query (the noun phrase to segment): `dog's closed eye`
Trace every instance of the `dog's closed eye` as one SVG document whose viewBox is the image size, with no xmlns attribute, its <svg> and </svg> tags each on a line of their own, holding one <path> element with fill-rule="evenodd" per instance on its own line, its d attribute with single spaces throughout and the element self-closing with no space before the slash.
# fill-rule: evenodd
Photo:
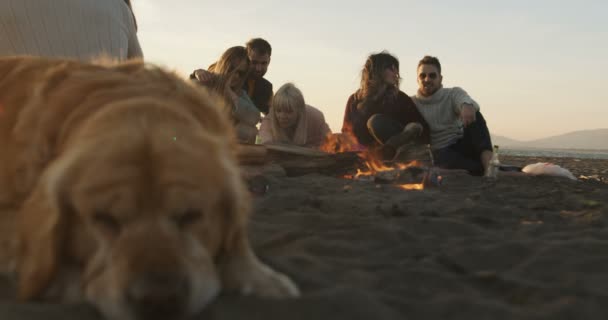
<svg viewBox="0 0 608 320">
<path fill-rule="evenodd" d="M 106 230 L 114 234 L 120 233 L 121 229 L 121 225 L 117 218 L 113 216 L 107 212 L 103 211 L 96 211 L 93 217 L 93 221 L 101 227 Z"/>
<path fill-rule="evenodd" d="M 199 210 L 193 209 L 189 209 L 187 210 L 182 212 L 178 214 L 173 216 L 173 219 L 176 224 L 179 228 L 184 228 L 194 223 L 199 220 L 202 216 L 202 212 Z"/>
</svg>

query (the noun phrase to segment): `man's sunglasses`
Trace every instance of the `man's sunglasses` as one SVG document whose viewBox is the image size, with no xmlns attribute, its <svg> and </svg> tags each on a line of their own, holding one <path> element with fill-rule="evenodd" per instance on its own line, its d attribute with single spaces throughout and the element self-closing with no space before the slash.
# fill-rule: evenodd
<svg viewBox="0 0 608 320">
<path fill-rule="evenodd" d="M 434 72 L 432 72 L 427 74 L 425 73 L 421 73 L 418 75 L 419 79 L 424 79 L 428 76 L 431 80 L 433 80 L 437 78 L 438 74 Z"/>
</svg>

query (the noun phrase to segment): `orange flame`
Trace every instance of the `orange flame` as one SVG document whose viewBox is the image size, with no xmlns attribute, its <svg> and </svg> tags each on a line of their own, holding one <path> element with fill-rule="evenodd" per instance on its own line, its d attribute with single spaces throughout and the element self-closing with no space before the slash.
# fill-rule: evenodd
<svg viewBox="0 0 608 320">
<path fill-rule="evenodd" d="M 362 151 L 362 147 L 358 143 L 356 138 L 349 127 L 345 127 L 342 133 L 328 134 L 328 135 L 324 144 L 320 146 L 320 150 L 332 154 L 351 151 Z"/>
<path fill-rule="evenodd" d="M 417 166 L 421 166 L 421 163 L 417 161 L 413 161 L 408 163 L 398 163 L 388 166 L 381 161 L 374 158 L 371 153 L 363 153 L 362 157 L 365 161 L 366 169 L 362 170 L 357 168 L 357 173 L 353 175 L 345 176 L 345 178 L 352 179 L 358 179 L 362 177 L 368 177 L 376 175 L 376 173 L 394 170 L 404 170 L 410 167 Z M 397 187 L 406 190 L 424 190 L 424 183 L 420 183 L 418 184 L 407 184 L 397 185 Z"/>
<path fill-rule="evenodd" d="M 424 190 L 424 186 L 421 182 L 420 184 L 407 184 L 397 185 L 397 187 L 398 187 L 405 190 Z"/>
<path fill-rule="evenodd" d="M 407 163 L 397 163 L 390 166 L 385 165 L 382 161 L 375 159 L 373 153 L 368 151 L 368 152 L 359 153 L 359 155 L 364 161 L 366 168 L 364 169 L 357 169 L 356 174 L 342 176 L 343 178 L 350 179 L 358 179 L 362 177 L 366 177 L 375 176 L 376 173 L 381 172 L 395 170 L 404 170 L 410 167 L 423 165 L 420 162 L 414 161 Z M 364 151 L 363 147 L 359 145 L 356 138 L 353 134 L 352 128 L 348 127 L 343 128 L 343 133 L 330 134 L 326 137 L 326 141 L 320 148 L 321 151 L 334 154 L 336 153 L 354 151 Z M 407 184 L 397 185 L 397 187 L 406 190 L 424 190 L 424 183 L 420 183 L 418 184 Z"/>
<path fill-rule="evenodd" d="M 389 171 L 398 169 L 399 170 L 404 170 L 410 167 L 423 165 L 417 161 L 413 161 L 406 163 L 395 163 L 390 166 L 385 165 L 383 162 L 373 157 L 373 153 L 367 152 L 360 156 L 365 160 L 365 164 L 368 170 L 372 172 L 372 174 L 378 172 Z"/>
</svg>

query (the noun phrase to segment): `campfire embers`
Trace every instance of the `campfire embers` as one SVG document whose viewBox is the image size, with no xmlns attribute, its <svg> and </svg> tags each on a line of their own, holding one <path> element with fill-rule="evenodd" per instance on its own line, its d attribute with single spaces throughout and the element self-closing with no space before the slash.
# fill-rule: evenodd
<svg viewBox="0 0 608 320">
<path fill-rule="evenodd" d="M 359 155 L 365 167 L 356 169 L 356 173 L 348 174 L 343 176 L 344 178 L 362 181 L 367 181 L 379 184 L 392 184 L 399 188 L 406 190 L 422 190 L 426 187 L 441 186 L 442 178 L 432 166 L 433 161 L 432 157 L 426 158 L 419 156 L 427 154 L 424 147 L 415 149 L 410 155 L 413 155 L 420 160 L 411 160 L 411 158 L 405 161 L 384 161 L 377 159 L 378 153 L 371 150 L 360 150 L 361 147 L 356 144 L 354 137 L 347 134 L 335 134 L 328 137 L 328 141 L 322 148 L 323 151 L 336 154 L 346 152 L 359 151 Z"/>
<path fill-rule="evenodd" d="M 358 169 L 355 174 L 343 176 L 346 178 L 361 181 L 369 181 L 378 184 L 392 184 L 399 188 L 406 190 L 422 190 L 426 187 L 440 186 L 442 178 L 433 167 L 425 165 L 420 161 L 412 161 L 407 163 L 383 162 L 372 159 L 364 161 L 366 169 Z M 363 157 L 368 154 L 364 153 Z"/>
<path fill-rule="evenodd" d="M 431 167 L 425 166 L 419 162 L 415 161 L 406 164 L 402 163 L 384 164 L 381 166 L 374 165 L 362 170 L 357 168 L 357 173 L 350 175 L 345 175 L 344 178 L 362 181 L 367 181 L 379 184 L 392 184 L 399 188 L 406 190 L 422 190 L 428 187 L 432 187 L 441 185 L 442 177 Z"/>
</svg>

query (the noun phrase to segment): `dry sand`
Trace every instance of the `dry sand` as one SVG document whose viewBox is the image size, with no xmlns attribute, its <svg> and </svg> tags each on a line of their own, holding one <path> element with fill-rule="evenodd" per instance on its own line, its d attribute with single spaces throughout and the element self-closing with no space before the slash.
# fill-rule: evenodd
<svg viewBox="0 0 608 320">
<path fill-rule="evenodd" d="M 608 160 L 586 160 L 506 157 L 502 162 L 518 165 L 539 162 L 553 162 L 571 170 L 577 176 L 598 176 L 584 181 L 572 181 L 564 178 L 502 176 L 495 182 L 456 173 L 446 176 L 443 186 L 422 191 L 406 191 L 390 186 L 314 174 L 299 177 L 267 176 L 270 186 L 267 194 L 257 197 L 251 225 L 251 237 L 256 251 L 263 260 L 290 275 L 302 288 L 303 298 L 291 300 L 268 300 L 230 296 L 221 297 L 195 319 L 345 319 L 606 319 L 608 315 L 608 184 L 599 181 L 608 177 Z M 0 319 L 97 319 L 96 313 L 87 305 L 20 305 L 7 302 L 0 304 Z M 9 293 L 4 283 L 4 297 Z"/>
</svg>

